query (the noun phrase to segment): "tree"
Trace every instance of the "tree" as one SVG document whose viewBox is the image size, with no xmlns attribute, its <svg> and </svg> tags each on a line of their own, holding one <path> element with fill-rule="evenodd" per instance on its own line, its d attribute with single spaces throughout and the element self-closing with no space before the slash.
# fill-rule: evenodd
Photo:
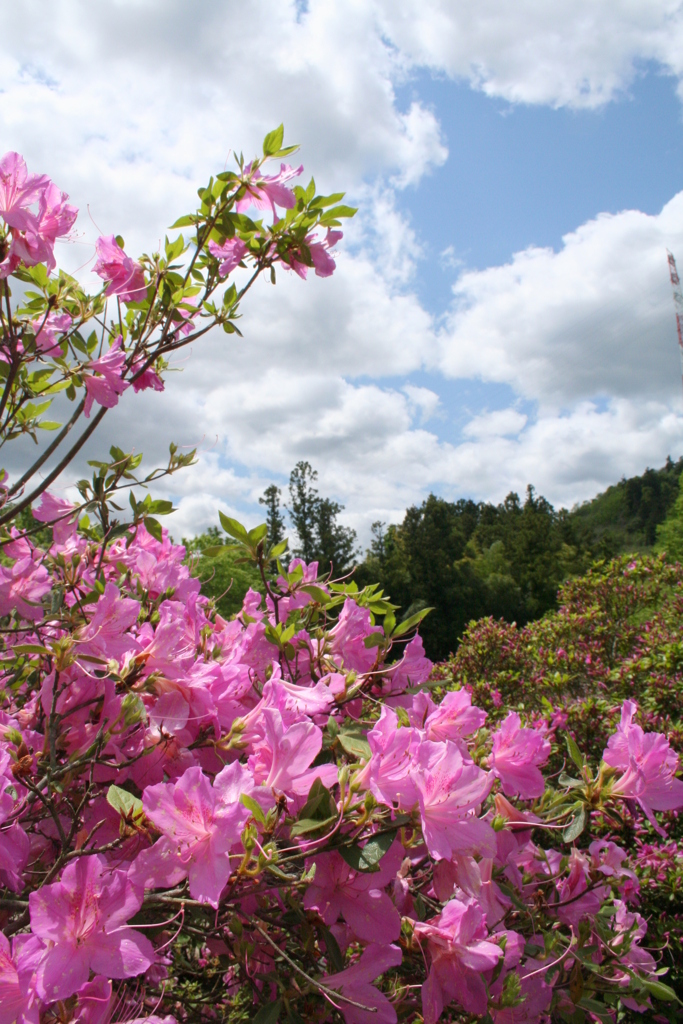
<svg viewBox="0 0 683 1024">
<path fill-rule="evenodd" d="M 316 504 L 314 524 L 315 536 L 314 556 L 323 572 L 332 571 L 336 576 L 348 569 L 356 553 L 357 534 L 354 530 L 337 523 L 337 516 L 345 507 L 328 498 L 318 499 Z"/>
<path fill-rule="evenodd" d="M 289 485 L 290 499 L 291 504 L 287 507 L 300 544 L 293 552 L 307 562 L 314 560 L 316 545 L 316 519 L 318 500 L 318 492 L 313 485 L 317 478 L 317 473 L 307 461 L 299 461 L 291 472 Z"/>
<path fill-rule="evenodd" d="M 666 552 L 667 559 L 672 562 L 683 562 L 683 473 L 679 478 L 679 492 L 673 506 L 664 522 L 658 525 L 656 529 L 657 549 Z"/>
<path fill-rule="evenodd" d="M 300 543 L 294 553 L 306 562 L 315 561 L 320 563 L 322 571 L 329 571 L 331 567 L 336 574 L 343 573 L 349 566 L 356 552 L 356 534 L 354 530 L 337 523 L 337 517 L 345 507 L 329 498 L 321 498 L 313 485 L 317 480 L 318 474 L 307 461 L 299 461 L 291 473 L 289 487 L 291 504 L 288 509 Z"/>
<path fill-rule="evenodd" d="M 284 538 L 284 518 L 280 510 L 280 503 L 281 489 L 274 484 L 270 484 L 265 490 L 263 495 L 259 499 L 259 504 L 264 505 L 267 510 L 266 520 L 268 527 L 268 536 L 270 543 L 274 546 L 280 543 Z"/>
</svg>

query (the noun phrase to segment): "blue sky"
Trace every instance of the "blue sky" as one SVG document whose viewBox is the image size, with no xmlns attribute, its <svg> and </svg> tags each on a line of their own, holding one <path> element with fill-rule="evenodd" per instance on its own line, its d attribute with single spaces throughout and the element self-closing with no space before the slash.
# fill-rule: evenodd
<svg viewBox="0 0 683 1024">
<path fill-rule="evenodd" d="M 422 73 L 398 91 L 399 101 L 407 105 L 416 97 L 433 108 L 449 150 L 448 161 L 401 194 L 400 209 L 405 210 L 424 245 L 425 259 L 418 264 L 419 295 L 436 316 L 448 306 L 455 269 L 439 256 L 447 249 L 466 267 L 481 269 L 508 261 L 514 253 L 530 246 L 560 248 L 562 236 L 600 213 L 636 209 L 654 215 L 683 185 L 683 123 L 675 79 L 652 64 L 641 69 L 634 81 L 615 100 L 598 109 L 552 109 L 546 106 L 516 105 L 476 92 L 466 83 Z"/>
<path fill-rule="evenodd" d="M 259 517 L 258 496 L 272 479 L 284 485 L 295 461 L 308 458 L 319 470 L 320 490 L 346 505 L 346 520 L 365 541 L 374 519 L 400 521 L 406 507 L 433 493 L 495 501 L 531 483 L 553 503 L 571 506 L 618 480 L 683 453 L 683 393 L 665 248 L 683 257 L 683 0 L 516 0 L 312 0 L 205 0 L 201 19 L 185 0 L 125 0 L 96 6 L 84 0 L 27 1 L 8 10 L 0 50 L 0 132 L 4 148 L 24 152 L 31 170 L 48 173 L 82 210 L 75 237 L 57 253 L 63 265 L 87 282 L 97 233 L 121 233 L 131 254 L 154 249 L 170 223 L 192 206 L 198 185 L 230 160 L 230 150 L 257 152 L 264 134 L 282 121 L 321 190 L 346 189 L 359 212 L 340 246 L 335 277 L 302 282 L 291 274 L 251 292 L 243 310 L 244 343 L 210 338 L 187 353 L 162 395 L 125 396 L 83 455 L 95 458 L 113 442 L 144 452 L 149 466 L 163 459 L 170 440 L 202 450 L 198 465 L 168 486 L 177 507 L 172 532 L 188 535 L 216 522 L 218 507 L 253 524 Z"/>
</svg>

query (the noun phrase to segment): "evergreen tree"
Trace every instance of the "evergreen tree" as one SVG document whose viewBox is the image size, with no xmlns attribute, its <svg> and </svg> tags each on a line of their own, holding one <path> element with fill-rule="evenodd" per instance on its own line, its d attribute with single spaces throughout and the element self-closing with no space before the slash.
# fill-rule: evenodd
<svg viewBox="0 0 683 1024">
<path fill-rule="evenodd" d="M 318 498 L 315 513 L 315 558 L 319 563 L 321 572 L 332 571 L 336 577 L 349 568 L 356 554 L 356 531 L 337 523 L 337 516 L 345 507 L 327 498 L 322 499 Z"/>
<path fill-rule="evenodd" d="M 673 506 L 664 522 L 657 526 L 656 532 L 657 542 L 657 550 L 666 552 L 667 560 L 671 562 L 683 562 L 683 473 L 679 478 L 679 492 Z"/>
<path fill-rule="evenodd" d="M 263 496 L 259 498 L 259 503 L 265 506 L 267 510 L 266 519 L 268 527 L 268 537 L 271 545 L 275 545 L 284 539 L 284 518 L 280 510 L 280 503 L 281 489 L 274 484 L 270 484 L 265 490 Z"/>
<path fill-rule="evenodd" d="M 290 474 L 289 490 L 291 503 L 287 508 L 299 540 L 299 546 L 293 552 L 307 563 L 316 559 L 316 525 L 319 499 L 317 490 L 313 485 L 317 479 L 318 474 L 307 461 L 299 461 Z"/>
</svg>

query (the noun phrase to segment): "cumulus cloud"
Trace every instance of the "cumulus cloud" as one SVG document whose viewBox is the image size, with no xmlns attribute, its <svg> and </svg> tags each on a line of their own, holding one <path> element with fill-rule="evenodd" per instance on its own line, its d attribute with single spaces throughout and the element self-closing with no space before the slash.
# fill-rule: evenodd
<svg viewBox="0 0 683 1024">
<path fill-rule="evenodd" d="M 565 237 L 561 250 L 533 248 L 516 254 L 507 265 L 461 274 L 454 289 L 455 305 L 441 339 L 440 367 L 447 375 L 510 383 L 519 394 L 556 406 L 602 395 L 669 400 L 680 397 L 681 385 L 666 249 L 683 254 L 683 191 L 654 216 L 635 211 L 599 216 Z"/>
<path fill-rule="evenodd" d="M 386 34 L 409 60 L 468 80 L 486 93 L 512 102 L 536 103 L 594 109 L 611 100 L 628 87 L 644 61 L 656 61 L 670 73 L 680 77 L 683 73 L 683 5 L 677 0 L 553 0 L 518 0 L 514 3 L 486 0 L 473 4 L 465 0 L 377 0 Z"/>
<path fill-rule="evenodd" d="M 149 465 L 163 460 L 169 440 L 202 450 L 198 466 L 154 488 L 178 502 L 171 526 L 176 537 L 216 523 L 216 507 L 254 522 L 261 516 L 256 498 L 273 478 L 283 486 L 295 461 L 308 458 L 319 471 L 321 490 L 346 504 L 345 520 L 365 537 L 373 519 L 398 521 L 405 507 L 433 490 L 451 497 L 499 498 L 533 481 L 551 500 L 570 504 L 618 478 L 681 451 L 680 381 L 664 247 L 683 253 L 683 192 L 654 217 L 634 211 L 593 219 L 566 237 L 561 250 L 530 249 L 503 266 L 459 274 L 446 320 L 438 323 L 414 293 L 415 268 L 424 255 L 415 228 L 397 211 L 396 190 L 414 187 L 448 156 L 436 112 L 418 101 L 402 110 L 396 90 L 419 66 L 470 80 L 476 88 L 513 101 L 596 107 L 627 86 L 640 60 L 653 59 L 677 75 L 683 5 L 666 0 L 582 0 L 556 3 L 447 0 L 310 0 L 305 14 L 293 0 L 207 0 L 201 10 L 180 0 L 53 1 L 27 0 L 6 10 L 0 49 L 0 124 L 4 146 L 25 152 L 32 170 L 48 172 L 81 208 L 78 243 L 60 247 L 61 263 L 86 273 L 98 231 L 123 233 L 130 253 L 154 248 L 175 216 L 194 206 L 195 187 L 230 160 L 229 144 L 251 155 L 266 132 L 284 119 L 288 139 L 302 142 L 301 158 L 322 191 L 348 188 L 361 213 L 346 229 L 334 278 L 323 281 L 279 273 L 277 288 L 260 282 L 244 307 L 244 341 L 220 334 L 185 351 L 163 394 L 125 395 L 82 457 L 100 457 L 114 438 L 126 449 L 143 447 Z M 515 396 L 507 408 L 474 409 L 463 430 L 452 429 L 447 387 L 423 386 L 409 378 L 426 369 L 439 378 L 507 383 Z M 21 465 L 30 447 L 19 445 L 13 457 Z"/>
</svg>

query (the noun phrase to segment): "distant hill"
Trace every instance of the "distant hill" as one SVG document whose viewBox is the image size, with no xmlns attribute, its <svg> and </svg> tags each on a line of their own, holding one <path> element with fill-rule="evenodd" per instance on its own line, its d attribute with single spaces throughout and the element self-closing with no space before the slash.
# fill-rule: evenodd
<svg viewBox="0 0 683 1024">
<path fill-rule="evenodd" d="M 569 514 L 575 537 L 581 547 L 598 548 L 608 555 L 631 551 L 643 551 L 653 547 L 656 539 L 656 527 L 663 522 L 678 496 L 679 478 L 683 469 L 683 457 L 674 462 L 669 458 L 661 469 L 648 469 L 641 475 L 621 480 L 591 500 L 574 507 Z"/>
</svg>

